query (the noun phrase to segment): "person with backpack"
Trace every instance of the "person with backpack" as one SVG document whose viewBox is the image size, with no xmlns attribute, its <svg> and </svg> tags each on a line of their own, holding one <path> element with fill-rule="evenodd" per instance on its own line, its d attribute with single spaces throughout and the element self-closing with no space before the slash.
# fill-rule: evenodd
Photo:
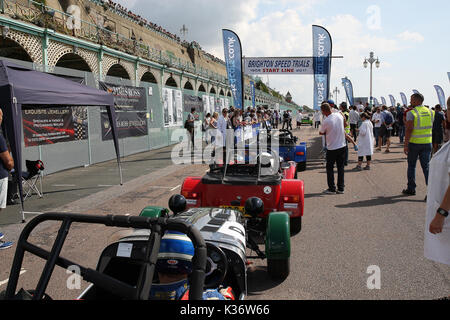
<svg viewBox="0 0 450 320">
<path fill-rule="evenodd" d="M 387 106 L 383 105 L 382 107 L 381 118 L 381 122 L 380 133 L 378 139 L 378 146 L 377 151 L 381 151 L 381 150 L 383 143 L 383 139 L 386 139 L 386 148 L 385 153 L 389 153 L 390 151 L 390 143 L 391 145 L 390 138 L 392 133 L 394 121 L 394 117 L 393 117 L 392 113 L 387 110 Z"/>
</svg>

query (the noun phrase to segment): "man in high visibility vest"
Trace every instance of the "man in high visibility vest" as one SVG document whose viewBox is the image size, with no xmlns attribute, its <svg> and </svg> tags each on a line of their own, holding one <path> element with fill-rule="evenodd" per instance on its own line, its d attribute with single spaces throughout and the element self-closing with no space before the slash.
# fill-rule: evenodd
<svg viewBox="0 0 450 320">
<path fill-rule="evenodd" d="M 419 159 L 425 178 L 426 183 L 428 184 L 429 163 L 431 159 L 432 145 L 432 129 L 434 118 L 434 112 L 427 107 L 423 106 L 424 98 L 420 93 L 416 93 L 411 96 L 411 106 L 414 108 L 408 112 L 406 116 L 406 127 L 404 149 L 405 154 L 408 156 L 408 170 L 407 174 L 408 180 L 408 187 L 402 193 L 406 195 L 416 195 L 416 185 L 415 180 L 417 159 Z"/>
</svg>

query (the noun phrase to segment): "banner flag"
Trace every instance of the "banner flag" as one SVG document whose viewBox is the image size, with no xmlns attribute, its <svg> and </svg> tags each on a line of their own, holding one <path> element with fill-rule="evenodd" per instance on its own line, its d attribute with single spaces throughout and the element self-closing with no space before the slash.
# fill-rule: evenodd
<svg viewBox="0 0 450 320">
<path fill-rule="evenodd" d="M 242 52 L 241 43 L 239 38 L 236 33 L 230 30 L 223 29 L 223 38 L 225 58 L 228 79 L 234 101 L 234 105 L 236 109 L 243 109 L 243 89 L 244 81 L 243 83 L 242 56 Z"/>
<path fill-rule="evenodd" d="M 450 72 L 448 72 L 447 74 L 448 76 L 450 82 Z"/>
<path fill-rule="evenodd" d="M 375 106 L 379 106 L 380 105 L 377 98 L 374 97 L 374 100 Z"/>
<path fill-rule="evenodd" d="M 350 106 L 353 106 L 354 104 L 353 87 L 351 81 L 347 77 L 342 79 L 342 83 L 345 89 L 346 94 L 349 102 Z"/>
<path fill-rule="evenodd" d="M 395 98 L 391 95 L 389 95 L 390 100 L 391 102 L 391 106 L 394 107 L 396 106 L 396 102 Z"/>
<path fill-rule="evenodd" d="M 416 94 L 420 94 L 421 93 L 417 90 L 413 89 L 412 91 Z"/>
<path fill-rule="evenodd" d="M 402 101 L 404 106 L 408 106 L 408 103 L 407 98 L 405 93 L 402 92 L 400 93 Z"/>
<path fill-rule="evenodd" d="M 439 85 L 435 85 L 434 87 L 436 90 L 438 96 L 439 102 L 442 108 L 442 109 L 446 109 L 446 102 L 445 95 L 443 89 Z"/>
<path fill-rule="evenodd" d="M 252 102 L 252 107 L 255 108 L 256 106 L 255 88 L 255 83 L 254 81 L 250 81 L 251 90 Z"/>
<path fill-rule="evenodd" d="M 387 105 L 386 100 L 384 97 L 381 97 L 381 100 L 383 105 Z"/>
<path fill-rule="evenodd" d="M 313 25 L 313 58 L 314 80 L 314 110 L 320 110 L 321 103 L 329 99 L 330 89 L 331 59 L 332 55 L 332 41 L 331 36 L 327 30 L 321 26 Z"/>
</svg>

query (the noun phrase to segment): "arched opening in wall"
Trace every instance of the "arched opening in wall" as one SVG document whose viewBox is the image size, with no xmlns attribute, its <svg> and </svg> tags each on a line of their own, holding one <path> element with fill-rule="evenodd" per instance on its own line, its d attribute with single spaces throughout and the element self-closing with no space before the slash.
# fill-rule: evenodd
<svg viewBox="0 0 450 320">
<path fill-rule="evenodd" d="M 221 89 L 219 95 L 224 96 L 225 95 L 223 89 Z"/>
<path fill-rule="evenodd" d="M 172 87 L 173 87 L 177 88 L 178 86 L 174 78 L 172 77 L 171 77 L 166 81 L 165 86 Z"/>
<path fill-rule="evenodd" d="M 205 92 L 206 94 L 206 90 L 204 86 L 202 85 L 201 84 L 198 90 L 200 92 Z"/>
<path fill-rule="evenodd" d="M 142 76 L 141 81 L 142 82 L 144 82 L 157 84 L 157 81 L 154 75 L 149 71 L 148 71 Z"/>
<path fill-rule="evenodd" d="M 229 93 L 228 91 L 227 96 L 230 97 L 232 96 L 230 91 Z"/>
<path fill-rule="evenodd" d="M 56 64 L 56 67 L 60 67 L 64 68 L 73 69 L 86 72 L 91 72 L 91 70 L 89 66 L 85 60 L 83 58 L 76 54 L 72 53 L 69 53 L 64 55 L 60 58 Z"/>
<path fill-rule="evenodd" d="M 216 94 L 216 90 L 212 87 L 210 91 L 210 94 Z"/>
<path fill-rule="evenodd" d="M 194 90 L 193 86 L 192 85 L 188 80 L 184 86 L 184 89 L 189 90 Z"/>
<path fill-rule="evenodd" d="M 23 47 L 16 42 L 7 38 L 0 37 L 0 56 L 2 57 L 19 60 L 30 62 L 33 62 L 31 57 L 30 56 Z"/>
<path fill-rule="evenodd" d="M 125 68 L 122 65 L 118 64 L 114 64 L 108 71 L 107 76 L 121 78 L 130 80 L 130 77 L 128 73 Z"/>
</svg>

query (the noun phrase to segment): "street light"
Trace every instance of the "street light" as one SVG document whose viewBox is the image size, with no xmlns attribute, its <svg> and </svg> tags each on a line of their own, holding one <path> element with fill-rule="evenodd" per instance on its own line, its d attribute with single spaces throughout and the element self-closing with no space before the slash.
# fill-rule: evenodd
<svg viewBox="0 0 450 320">
<path fill-rule="evenodd" d="M 376 68 L 379 68 L 380 66 L 380 62 L 377 56 L 377 59 L 374 58 L 374 53 L 372 52 L 370 52 L 370 57 L 369 59 L 365 58 L 364 63 L 363 61 L 364 68 L 367 68 L 370 63 L 370 103 L 371 109 L 373 106 L 373 96 L 372 92 L 373 82 L 373 65 L 375 62 Z"/>
<path fill-rule="evenodd" d="M 338 87 L 336 87 L 333 92 L 335 95 L 335 103 L 338 104 L 338 94 L 340 93 L 340 89 L 339 91 Z"/>
</svg>

